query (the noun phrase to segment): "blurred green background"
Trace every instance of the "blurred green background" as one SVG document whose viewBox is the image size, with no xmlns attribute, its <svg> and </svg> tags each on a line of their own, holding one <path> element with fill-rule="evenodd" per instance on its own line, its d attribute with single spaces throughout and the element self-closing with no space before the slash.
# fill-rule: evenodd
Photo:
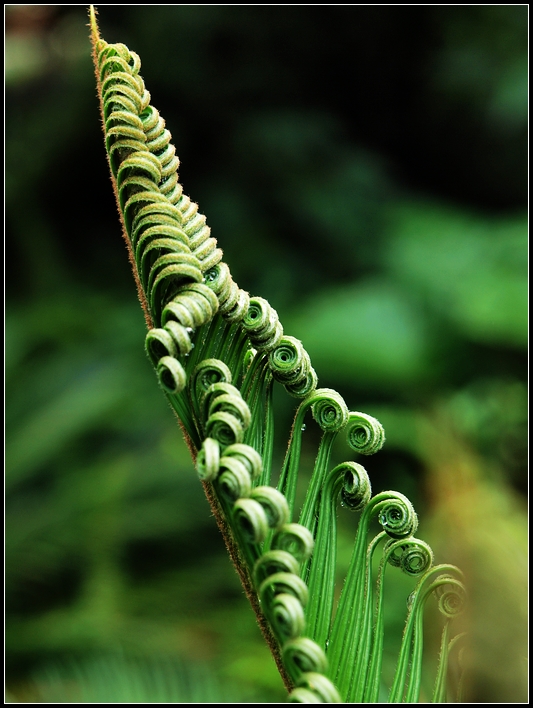
<svg viewBox="0 0 533 708">
<path fill-rule="evenodd" d="M 378 455 L 365 461 L 375 492 L 393 487 L 412 498 L 421 520 L 418 535 L 433 544 L 437 562 L 456 562 L 466 573 L 471 597 L 465 623 L 470 632 L 467 691 L 471 702 L 526 701 L 527 583 L 526 549 L 527 283 L 527 6 L 102 6 L 99 19 L 104 39 L 124 43 L 140 55 L 145 83 L 174 137 L 185 192 L 200 204 L 240 287 L 267 298 L 278 311 L 286 332 L 303 340 L 323 385 L 339 389 L 350 407 L 377 416 L 385 426 L 388 442 Z M 179 431 L 143 351 L 144 324 L 119 227 L 102 140 L 84 7 L 10 5 L 6 6 L 6 674 L 10 700 L 52 702 L 277 702 L 286 694 L 224 548 Z M 353 517 L 341 515 L 340 567 L 346 566 L 355 527 Z M 399 592 L 390 622 L 403 622 L 406 595 Z M 304 451 L 311 463 L 317 432 L 310 430 Z M 280 406 L 280 417 L 287 427 L 294 400 Z"/>
</svg>

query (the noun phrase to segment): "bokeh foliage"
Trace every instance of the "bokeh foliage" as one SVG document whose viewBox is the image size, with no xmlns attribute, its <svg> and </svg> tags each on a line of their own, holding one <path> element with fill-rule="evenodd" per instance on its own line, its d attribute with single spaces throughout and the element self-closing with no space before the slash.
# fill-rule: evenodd
<svg viewBox="0 0 533 708">
<path fill-rule="evenodd" d="M 395 488 L 411 497 L 439 562 L 455 562 L 465 570 L 472 598 L 466 621 L 471 633 L 468 694 L 472 701 L 523 702 L 526 682 L 525 470 L 527 301 L 526 133 L 527 129 L 527 8 L 523 6 L 349 7 L 103 6 L 99 20 L 107 41 L 122 41 L 141 56 L 145 81 L 171 132 L 182 163 L 181 180 L 206 217 L 240 286 L 271 300 L 287 332 L 304 340 L 322 385 L 337 387 L 351 407 L 375 415 L 385 425 L 388 443 L 367 465 L 375 490 Z M 84 8 L 72 6 L 6 6 L 6 610 L 7 678 L 15 697 L 47 701 L 65 670 L 83 692 L 106 655 L 109 674 L 138 675 L 179 676 L 165 685 L 170 700 L 210 700 L 194 691 L 194 679 L 225 701 L 283 701 L 283 688 L 225 552 L 177 426 L 143 352 L 144 326 L 120 233 L 100 132 Z M 354 525 L 343 514 L 339 556 L 348 558 Z M 159 690 L 148 678 L 137 691 L 142 702 Z M 386 648 L 385 673 L 393 669 L 392 649 Z M 291 412 L 280 404 L 280 417 L 288 427 Z M 398 614 L 404 616 L 405 596 L 398 592 Z"/>
</svg>

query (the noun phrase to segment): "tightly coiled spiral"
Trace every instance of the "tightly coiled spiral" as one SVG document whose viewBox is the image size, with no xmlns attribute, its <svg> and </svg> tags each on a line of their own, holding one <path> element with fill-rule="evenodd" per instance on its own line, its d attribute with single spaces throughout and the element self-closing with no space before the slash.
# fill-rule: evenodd
<svg viewBox="0 0 533 708">
<path fill-rule="evenodd" d="M 225 371 L 218 360 L 212 360 L 209 366 L 204 365 L 210 360 L 205 360 L 196 369 L 197 377 L 194 381 L 194 386 L 204 392 L 204 402 L 208 400 L 207 413 L 207 420 L 205 424 L 205 432 L 207 436 L 216 440 L 224 448 L 230 445 L 242 443 L 245 432 L 251 421 L 251 414 L 247 403 L 243 400 L 239 390 L 227 382 L 212 383 L 206 388 L 208 381 L 214 377 L 225 375 Z M 230 460 L 230 468 L 234 463 L 245 470 L 248 477 L 250 477 L 247 466 L 233 456 Z"/>
<path fill-rule="evenodd" d="M 435 586 L 434 593 L 438 600 L 438 607 L 440 612 L 448 619 L 452 619 L 462 613 L 464 609 L 466 601 L 466 592 L 464 584 L 458 579 L 448 575 L 443 575 L 438 577 Z"/>
<path fill-rule="evenodd" d="M 262 458 L 256 450 L 247 444 L 237 443 L 224 448 L 224 457 L 233 457 L 243 464 L 246 468 L 251 477 L 252 481 L 256 481 L 262 473 Z"/>
<path fill-rule="evenodd" d="M 284 385 L 288 393 L 294 396 L 303 398 L 307 396 L 316 388 L 317 382 L 316 373 L 311 365 L 310 359 L 301 342 L 294 337 L 283 336 L 269 354 L 269 366 L 275 380 Z"/>
<path fill-rule="evenodd" d="M 207 436 L 216 439 L 223 448 L 234 443 L 241 443 L 243 439 L 245 430 L 242 421 L 237 417 L 229 413 L 221 411 L 211 415 L 207 421 L 205 430 Z"/>
<path fill-rule="evenodd" d="M 324 674 L 327 670 L 328 663 L 324 652 L 319 645 L 310 639 L 305 637 L 300 637 L 297 639 L 286 642 L 283 648 L 283 656 L 286 667 L 293 680 L 297 681 L 303 673 L 314 672 Z"/>
<path fill-rule="evenodd" d="M 235 502 L 240 499 L 249 497 L 252 489 L 251 477 L 245 465 L 237 460 L 236 458 L 223 456 L 220 460 L 219 467 L 219 473 L 216 482 L 222 496 L 230 502 Z M 261 509 L 266 524 L 266 517 Z"/>
<path fill-rule="evenodd" d="M 310 703 L 340 703 L 342 700 L 337 690 L 331 681 L 321 673 L 309 672 L 304 672 L 299 678 L 296 687 L 289 696 L 289 702 Z"/>
<path fill-rule="evenodd" d="M 151 153 L 157 157 L 161 165 L 161 179 L 160 190 L 167 197 L 171 203 L 176 204 L 179 198 L 178 181 L 177 171 L 179 167 L 179 159 L 176 155 L 176 151 L 174 147 L 171 143 L 171 134 L 165 127 L 165 122 L 157 110 L 153 106 L 148 105 L 143 114 L 143 129 L 145 133 L 147 146 Z"/>
<path fill-rule="evenodd" d="M 348 461 L 338 465 L 329 474 L 338 476 L 343 475 L 343 481 L 340 493 L 341 497 L 341 504 L 353 511 L 359 511 L 367 505 L 371 497 L 371 483 L 366 469 L 361 465 L 352 461 Z"/>
<path fill-rule="evenodd" d="M 281 572 L 292 573 L 298 575 L 300 565 L 294 556 L 286 551 L 278 550 L 265 552 L 256 562 L 254 568 L 254 579 L 257 586 L 261 584 L 265 578 L 272 574 Z"/>
<path fill-rule="evenodd" d="M 178 360 L 170 356 L 163 356 L 158 362 L 156 370 L 157 376 L 161 386 L 168 393 L 174 395 L 179 394 L 184 388 L 186 384 L 186 373 L 183 367 Z"/>
<path fill-rule="evenodd" d="M 201 480 L 208 482 L 214 480 L 218 473 L 220 465 L 220 447 L 219 442 L 211 438 L 205 438 L 202 444 L 202 447 L 198 453 L 196 463 L 197 471 Z"/>
<path fill-rule="evenodd" d="M 195 367 L 190 377 L 188 385 L 192 399 L 201 405 L 208 390 L 213 384 L 224 383 L 231 384 L 232 380 L 232 375 L 230 370 L 224 362 L 218 359 L 204 359 Z"/>
<path fill-rule="evenodd" d="M 308 598 L 308 588 L 298 574 L 299 563 L 291 553 L 283 550 L 272 550 L 261 556 L 257 561 L 254 568 L 254 575 L 264 613 L 281 645 L 284 664 L 289 675 L 297 686 L 289 696 L 289 702 L 342 702 L 337 690 L 329 679 L 318 673 L 327 671 L 327 660 L 321 647 L 311 639 L 301 636 L 306 627 L 305 608 Z M 294 528 L 289 532 L 294 535 Z M 302 558 L 308 554 L 303 552 Z M 307 530 L 303 528 L 304 536 Z"/>
<path fill-rule="evenodd" d="M 324 432 L 333 432 L 341 430 L 347 424 L 349 413 L 348 408 L 342 396 L 332 389 L 322 388 L 314 391 L 312 395 L 312 416 Z"/>
<path fill-rule="evenodd" d="M 211 396 L 208 408 L 208 421 L 219 412 L 225 412 L 235 417 L 240 423 L 245 431 L 251 423 L 251 415 L 247 403 L 241 398 L 239 390 L 233 387 L 235 389 L 230 392 L 218 393 L 218 395 Z M 216 388 L 217 384 L 213 384 L 206 394 L 206 399 L 213 388 Z M 230 385 L 225 385 L 229 388 Z"/>
<path fill-rule="evenodd" d="M 263 485 L 253 489 L 250 496 L 259 503 L 262 507 L 266 516 L 269 528 L 278 529 L 288 523 L 290 514 L 286 498 L 279 491 L 272 487 Z"/>
<path fill-rule="evenodd" d="M 202 388 L 203 392 L 199 402 L 203 420 L 206 419 L 210 416 L 211 406 L 218 397 L 225 395 L 230 397 L 240 397 L 240 393 L 236 387 L 231 384 L 224 381 L 220 381 L 215 383 L 210 384 L 206 390 Z"/>
<path fill-rule="evenodd" d="M 390 564 L 400 568 L 405 573 L 412 576 L 418 576 L 427 571 L 433 564 L 434 557 L 433 552 L 430 546 L 422 540 L 414 538 L 407 538 L 397 541 L 390 539 L 384 548 L 384 555 L 386 555 Z"/>
<path fill-rule="evenodd" d="M 272 549 L 277 550 L 283 550 L 292 554 L 300 564 L 305 561 L 312 555 L 314 544 L 314 540 L 312 535 L 307 528 L 300 524 L 290 523 L 282 526 L 273 537 L 272 542 Z"/>
<path fill-rule="evenodd" d="M 306 606 L 308 599 L 308 588 L 304 581 L 297 575 L 293 573 L 278 572 L 271 575 L 264 580 L 259 589 L 260 597 L 263 603 L 268 594 L 276 595 L 280 593 L 290 594 L 297 598 L 301 605 Z"/>
<path fill-rule="evenodd" d="M 283 334 L 283 329 L 276 311 L 266 300 L 260 297 L 250 297 L 248 309 L 242 322 L 243 328 L 248 335 L 252 346 L 259 351 L 268 352 L 275 348 L 281 341 Z"/>
<path fill-rule="evenodd" d="M 178 289 L 175 297 L 167 303 L 162 313 L 162 320 L 163 326 L 168 327 L 170 322 L 178 322 L 182 327 L 195 329 L 210 321 L 218 310 L 218 301 L 211 289 L 202 283 L 195 283 L 186 288 L 182 288 Z"/>
<path fill-rule="evenodd" d="M 203 276 L 199 260 L 191 251 L 183 215 L 170 198 L 169 180 L 174 180 L 179 162 L 173 155 L 173 148 L 169 147 L 170 135 L 149 104 L 150 97 L 139 74 L 140 58 L 123 45 L 108 45 L 99 41 L 99 63 L 106 144 L 112 171 L 116 180 L 119 200 L 139 275 L 154 321 L 159 322 L 161 303 L 169 300 L 181 285 L 202 282 Z"/>
<path fill-rule="evenodd" d="M 386 501 L 381 504 L 381 508 L 378 516 L 378 520 L 383 529 L 391 538 L 398 539 L 402 539 L 415 533 L 418 526 L 418 519 L 412 504 L 409 499 L 400 492 L 382 492 L 378 497 L 387 497 Z"/>
<path fill-rule="evenodd" d="M 360 454 L 367 455 L 372 455 L 379 451 L 382 447 L 385 441 L 385 435 L 384 430 L 380 422 L 371 416 L 360 412 L 350 412 L 347 423 L 347 437 L 348 443 L 352 449 Z"/>
<path fill-rule="evenodd" d="M 146 349 L 149 357 L 156 366 L 161 356 L 171 356 L 175 358 L 180 358 L 188 356 L 194 346 L 191 337 L 194 330 L 212 319 L 218 308 L 218 302 L 211 290 L 201 283 L 195 283 L 188 286 L 182 286 L 178 288 L 174 297 L 165 307 L 162 313 L 163 328 L 155 328 L 149 331 L 146 338 Z"/>
<path fill-rule="evenodd" d="M 205 274 L 205 283 L 217 296 L 219 303 L 219 311 L 228 322 L 239 322 L 244 318 L 249 306 L 250 299 L 248 293 L 240 289 L 233 279 L 228 266 L 224 262 L 220 262 L 209 269 Z"/>
<path fill-rule="evenodd" d="M 288 593 L 279 592 L 268 604 L 268 616 L 275 633 L 278 638 L 282 641 L 296 638 L 302 634 L 305 628 L 305 617 L 304 608 L 300 600 L 296 597 Z"/>
<path fill-rule="evenodd" d="M 259 544 L 263 542 L 267 535 L 269 526 L 267 517 L 263 506 L 253 499 L 242 497 L 235 501 L 232 512 L 233 519 L 235 526 L 239 529 L 242 536 L 246 542 Z"/>
<path fill-rule="evenodd" d="M 284 496 L 269 487 L 257 487 L 250 495 L 261 502 L 268 518 L 269 525 L 277 529 L 272 542 L 273 549 L 257 560 L 254 567 L 254 575 L 263 609 L 280 643 L 297 639 L 305 629 L 305 616 L 304 609 L 308 600 L 308 587 L 298 574 L 300 565 L 311 553 L 313 540 L 307 529 L 297 524 L 284 524 L 288 516 L 288 507 Z"/>
<path fill-rule="evenodd" d="M 270 575 L 265 579 L 258 589 L 261 602 L 278 638 L 281 642 L 298 637 L 303 632 L 305 625 L 304 609 L 308 599 L 308 590 L 306 585 L 297 574 L 281 572 Z"/>
</svg>

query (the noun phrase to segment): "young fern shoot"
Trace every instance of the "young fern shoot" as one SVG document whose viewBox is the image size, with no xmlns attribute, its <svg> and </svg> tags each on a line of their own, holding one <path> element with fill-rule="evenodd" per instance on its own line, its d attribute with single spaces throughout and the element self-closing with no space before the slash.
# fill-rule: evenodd
<svg viewBox="0 0 533 708">
<path fill-rule="evenodd" d="M 341 395 L 330 388 L 317 388 L 317 376 L 302 342 L 285 334 L 275 309 L 262 297 L 252 297 L 237 286 L 197 205 L 184 195 L 178 176 L 179 162 L 169 134 L 140 76 L 140 58 L 123 44 L 109 44 L 100 37 L 92 6 L 90 16 L 93 51 L 107 155 L 127 246 L 148 328 L 145 345 L 161 387 L 178 418 L 211 507 L 259 623 L 274 656 L 292 702 L 376 702 L 381 688 L 381 664 L 384 636 L 383 604 L 386 569 L 394 565 L 417 579 L 410 601 L 396 672 L 389 694 L 390 702 L 417 701 L 420 693 L 424 606 L 431 595 L 437 596 L 445 620 L 433 702 L 445 702 L 447 658 L 458 637 L 450 638 L 450 622 L 463 606 L 464 592 L 460 570 L 450 565 L 434 566 L 430 546 L 414 537 L 419 522 L 410 501 L 399 492 L 384 491 L 372 496 L 369 476 L 363 466 L 350 460 L 330 469 L 331 450 L 338 435 L 345 435 L 352 450 L 367 456 L 378 452 L 385 440 L 382 424 L 367 414 L 349 411 Z M 274 422 L 272 395 L 275 384 L 299 401 L 277 486 L 272 485 Z M 340 598 L 335 608 L 336 518 L 338 503 L 361 513 L 351 561 Z M 310 413 L 323 432 L 302 509 L 296 509 L 296 490 L 301 461 L 302 428 Z M 383 530 L 369 540 L 371 520 L 377 520 Z M 375 554 L 381 554 L 377 581 L 372 577 Z"/>
</svg>

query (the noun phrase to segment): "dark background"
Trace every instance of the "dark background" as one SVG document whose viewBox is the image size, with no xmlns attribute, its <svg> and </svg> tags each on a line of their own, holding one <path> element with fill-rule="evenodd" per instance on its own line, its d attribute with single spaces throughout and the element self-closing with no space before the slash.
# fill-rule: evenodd
<svg viewBox="0 0 533 708">
<path fill-rule="evenodd" d="M 526 612 L 527 118 L 527 6 L 242 6 L 100 6 L 101 33 L 108 42 L 123 42 L 140 55 L 145 83 L 174 138 L 185 192 L 201 207 L 240 287 L 267 298 L 278 311 L 286 332 L 303 339 L 323 386 L 337 387 L 351 408 L 377 416 L 386 427 L 387 446 L 366 464 L 376 491 L 393 487 L 412 498 L 421 520 L 419 535 L 431 542 L 439 562 L 456 562 L 467 574 L 472 601 L 468 617 L 472 640 L 468 689 L 472 702 L 525 701 Z M 144 700 L 279 701 L 285 694 L 223 547 L 178 430 L 143 353 L 144 325 L 120 232 L 103 145 L 83 6 L 6 6 L 6 635 L 8 687 L 19 700 L 63 700 L 65 674 L 85 701 L 118 685 L 115 701 L 131 701 L 131 676 L 137 676 Z M 353 526 L 344 520 L 338 564 L 348 563 Z M 280 417 L 288 424 L 290 411 L 280 402 Z M 310 430 L 308 454 L 312 462 L 314 433 Z"/>
</svg>

